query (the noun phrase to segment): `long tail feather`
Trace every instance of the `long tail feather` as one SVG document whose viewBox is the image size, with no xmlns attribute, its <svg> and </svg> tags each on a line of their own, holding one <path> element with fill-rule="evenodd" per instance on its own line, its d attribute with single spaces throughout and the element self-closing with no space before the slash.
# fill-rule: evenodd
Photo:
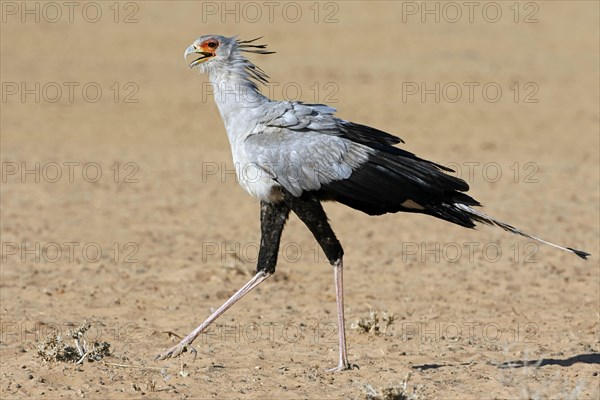
<svg viewBox="0 0 600 400">
<path fill-rule="evenodd" d="M 586 252 L 568 247 L 564 247 L 539 238 L 526 233 L 510 225 L 495 219 L 464 204 L 453 204 L 452 206 L 461 210 L 469 215 L 469 217 L 475 221 L 488 225 L 496 226 L 514 234 L 529 238 L 534 240 L 554 247 L 566 251 L 573 253 L 583 259 L 587 259 L 590 254 Z"/>
</svg>

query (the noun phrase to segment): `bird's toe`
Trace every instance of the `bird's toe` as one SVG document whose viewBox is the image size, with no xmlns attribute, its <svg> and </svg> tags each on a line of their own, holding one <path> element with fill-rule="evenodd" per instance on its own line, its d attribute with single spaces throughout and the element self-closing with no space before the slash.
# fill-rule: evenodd
<svg viewBox="0 0 600 400">
<path fill-rule="evenodd" d="M 195 360 L 197 356 L 197 350 L 187 343 L 180 343 L 155 358 L 155 360 L 164 360 L 170 358 L 175 358 L 179 356 L 183 353 L 188 351 L 194 355 Z"/>
<path fill-rule="evenodd" d="M 338 372 L 355 369 L 359 369 L 359 366 L 356 364 L 345 363 L 347 364 L 339 364 L 338 366 L 328 369 L 325 370 L 325 372 L 333 373 Z"/>
</svg>

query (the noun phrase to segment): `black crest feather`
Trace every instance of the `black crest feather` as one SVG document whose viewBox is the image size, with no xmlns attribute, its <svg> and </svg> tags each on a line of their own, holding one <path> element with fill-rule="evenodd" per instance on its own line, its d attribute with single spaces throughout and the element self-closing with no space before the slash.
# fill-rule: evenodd
<svg viewBox="0 0 600 400">
<path fill-rule="evenodd" d="M 267 44 L 252 44 L 256 41 L 262 38 L 262 36 L 253 39 L 240 41 L 238 42 L 240 50 L 246 52 L 260 54 L 273 54 L 276 52 L 266 50 Z"/>
</svg>

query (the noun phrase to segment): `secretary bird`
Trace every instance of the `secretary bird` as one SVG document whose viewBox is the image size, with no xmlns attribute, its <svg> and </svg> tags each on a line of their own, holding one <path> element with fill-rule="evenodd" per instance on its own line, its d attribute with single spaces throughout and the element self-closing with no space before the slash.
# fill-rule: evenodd
<svg viewBox="0 0 600 400">
<path fill-rule="evenodd" d="M 348 362 L 345 333 L 343 284 L 343 250 L 330 225 L 320 201 L 336 201 L 370 215 L 403 212 L 426 214 L 468 228 L 473 228 L 478 223 L 496 226 L 513 233 L 565 250 L 585 259 L 589 253 L 554 244 L 530 235 L 474 209 L 481 204 L 465 193 L 470 188 L 464 180 L 445 173 L 452 170 L 394 146 L 403 142 L 400 138 L 371 127 L 343 120 L 334 116 L 336 110 L 326 105 L 287 101 L 274 101 L 262 95 L 257 84 L 267 84 L 268 75 L 246 58 L 243 53 L 273 54 L 264 45 L 256 44 L 256 39 L 245 41 L 218 35 L 206 35 L 196 40 L 185 51 L 184 58 L 195 56 L 188 66 L 207 74 L 214 89 L 214 97 L 226 129 L 235 163 L 239 182 L 250 194 L 260 199 L 261 237 L 256 274 L 204 322 L 172 348 L 156 358 L 161 360 L 180 355 L 214 321 L 241 298 L 274 273 L 282 232 L 291 210 L 299 217 L 313 234 L 333 268 L 337 308 L 339 364 L 329 371 L 347 370 L 354 367 Z"/>
</svg>

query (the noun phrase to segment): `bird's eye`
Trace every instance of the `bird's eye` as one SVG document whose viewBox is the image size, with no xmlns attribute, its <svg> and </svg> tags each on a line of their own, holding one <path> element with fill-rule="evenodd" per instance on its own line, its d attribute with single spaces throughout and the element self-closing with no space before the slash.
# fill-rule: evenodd
<svg viewBox="0 0 600 400">
<path fill-rule="evenodd" d="M 218 47 L 218 43 L 216 42 L 208 42 L 207 45 L 210 49 L 216 49 Z"/>
</svg>

